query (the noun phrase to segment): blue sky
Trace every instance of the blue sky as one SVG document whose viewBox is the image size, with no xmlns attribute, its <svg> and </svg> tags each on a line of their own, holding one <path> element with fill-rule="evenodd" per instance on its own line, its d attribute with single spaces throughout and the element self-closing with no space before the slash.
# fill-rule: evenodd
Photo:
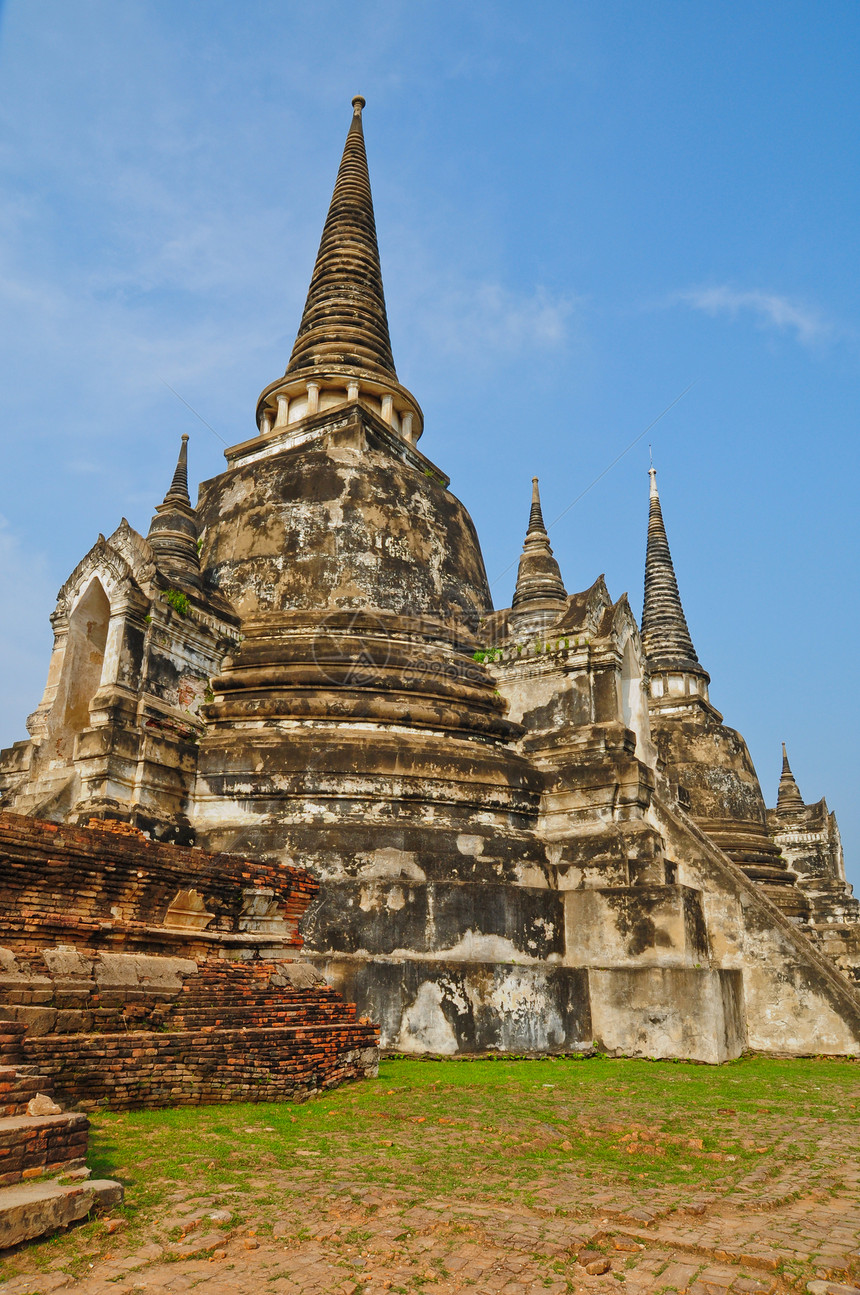
<svg viewBox="0 0 860 1295">
<path fill-rule="evenodd" d="M 555 518 L 692 382 L 690 391 L 551 531 L 568 590 L 587 587 L 599 573 L 640 612 L 647 511 L 648 441 L 653 444 L 666 521 L 690 629 L 724 719 L 746 735 L 769 802 L 774 802 L 783 739 L 807 801 L 826 795 L 842 826 L 850 877 L 860 883 L 860 799 L 857 795 L 857 425 L 860 336 L 857 259 L 860 8 L 854 3 L 617 2 L 463 3 L 221 2 L 187 6 L 155 0 L 7 0 L 0 13 L 0 397 L 5 469 L 0 490 L 0 744 L 20 738 L 44 686 L 55 592 L 101 530 L 108 534 L 123 515 L 144 532 L 171 475 L 180 433 L 191 433 L 191 474 L 201 480 L 221 470 L 223 445 L 167 388 L 168 383 L 230 444 L 251 435 L 257 393 L 286 367 L 355 93 L 366 96 L 365 127 L 398 375 L 425 408 L 424 452 L 446 470 L 477 523 L 497 606 L 507 605 L 528 514 L 531 475 L 540 475 L 546 519 Z"/>
</svg>

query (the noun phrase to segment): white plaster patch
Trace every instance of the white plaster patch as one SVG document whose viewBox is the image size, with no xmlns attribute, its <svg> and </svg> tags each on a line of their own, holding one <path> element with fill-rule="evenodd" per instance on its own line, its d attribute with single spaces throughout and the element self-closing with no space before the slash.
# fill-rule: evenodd
<svg viewBox="0 0 860 1295">
<path fill-rule="evenodd" d="M 386 906 L 391 911 L 398 911 L 404 907 L 406 901 L 402 887 L 395 886 L 388 891 L 386 899 Z"/>
<path fill-rule="evenodd" d="M 458 851 L 463 854 L 475 857 L 480 856 L 483 851 L 485 842 L 483 837 L 466 834 L 459 834 L 456 842 Z"/>
<path fill-rule="evenodd" d="M 84 957 L 75 946 L 58 945 L 54 948 L 44 950 L 42 956 L 47 967 L 52 976 L 65 978 L 88 979 L 92 974 L 92 957 Z"/>
<path fill-rule="evenodd" d="M 546 876 L 542 869 L 534 865 L 518 865 L 515 872 L 517 884 L 526 887 L 541 889 L 549 889 Z"/>
<path fill-rule="evenodd" d="M 396 1044 L 398 1050 L 410 1053 L 433 1052 L 452 1055 L 457 1049 L 457 1040 L 453 1029 L 442 1011 L 442 991 L 438 984 L 424 981 L 421 986 L 412 1005 L 404 1011 Z"/>
<path fill-rule="evenodd" d="M 220 501 L 220 511 L 222 516 L 229 512 L 235 505 L 243 502 L 249 494 L 249 484 L 240 476 L 223 494 Z"/>
<path fill-rule="evenodd" d="M 127 986 L 143 986 L 168 990 L 181 990 L 183 977 L 197 973 L 197 962 L 187 959 L 140 954 L 118 954 L 101 952 L 95 964 L 95 976 L 99 985 Z"/>
<path fill-rule="evenodd" d="M 371 854 L 358 856 L 361 866 L 357 875 L 362 878 L 401 880 L 416 882 L 426 882 L 426 874 L 416 863 L 414 853 L 400 850 L 393 847 L 379 848 Z"/>
<path fill-rule="evenodd" d="M 14 953 L 10 950 L 5 948 L 0 948 L 0 973 L 8 975 L 15 975 L 18 971 L 17 964 Z"/>
<path fill-rule="evenodd" d="M 545 985 L 540 982 L 536 983 L 533 976 L 512 971 L 495 985 L 490 998 L 491 1007 L 501 1018 L 506 1039 L 505 1046 L 525 1047 L 537 1051 L 563 1043 L 565 1036 L 564 1023 Z"/>
<path fill-rule="evenodd" d="M 359 896 L 359 906 L 362 912 L 369 912 L 380 909 L 382 905 L 382 893 L 377 887 L 371 886 L 362 886 Z"/>
<path fill-rule="evenodd" d="M 455 945 L 437 952 L 434 956 L 441 958 L 467 961 L 494 962 L 521 962 L 530 960 L 506 937 L 491 934 L 475 933 L 469 927 Z"/>
</svg>

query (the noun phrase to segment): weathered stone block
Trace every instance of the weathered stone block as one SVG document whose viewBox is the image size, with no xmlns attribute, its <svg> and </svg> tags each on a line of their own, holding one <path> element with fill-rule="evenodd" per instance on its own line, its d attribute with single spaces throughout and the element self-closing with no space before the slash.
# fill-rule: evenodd
<svg viewBox="0 0 860 1295">
<path fill-rule="evenodd" d="M 588 975 L 594 1033 L 598 1046 L 612 1053 L 659 1058 L 682 1057 L 717 1064 L 740 1055 L 746 1043 L 743 983 L 741 972 L 677 967 L 653 968 L 590 968 Z"/>
<path fill-rule="evenodd" d="M 322 962 L 327 976 L 344 995 L 359 1002 L 380 1024 L 380 1046 L 408 1052 L 568 1052 L 589 1045 L 592 1038 L 587 973 L 578 969 L 493 962 L 420 961 L 376 962 L 343 959 Z"/>
<path fill-rule="evenodd" d="M 599 966 L 616 965 L 693 966 L 707 963 L 709 958 L 707 933 L 700 893 L 686 886 L 637 886 L 633 887 L 566 891 L 565 896 L 566 961 L 568 965 Z"/>
</svg>

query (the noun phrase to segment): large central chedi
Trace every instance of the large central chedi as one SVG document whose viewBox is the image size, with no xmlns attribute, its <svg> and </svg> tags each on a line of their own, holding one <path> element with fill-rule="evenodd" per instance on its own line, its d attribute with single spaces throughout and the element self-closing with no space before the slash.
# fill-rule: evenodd
<svg viewBox="0 0 860 1295">
<path fill-rule="evenodd" d="M 63 587 L 54 617 L 55 645 L 45 697 L 29 721 L 31 737 L 0 756 L 2 806 L 54 822 L 117 817 L 160 839 L 311 870 L 322 887 L 303 924 L 306 960 L 381 1027 L 383 1045 L 409 1051 L 573 1051 L 593 1044 L 621 1052 L 722 1061 L 748 1046 L 768 1051 L 849 1053 L 860 1050 L 858 906 L 846 885 L 834 816 L 792 795 L 768 812 L 746 746 L 713 707 L 683 614 L 653 475 L 642 636 L 625 598 L 613 603 L 601 578 L 585 592 L 568 595 L 547 537 L 536 480 L 512 607 L 494 611 L 474 525 L 443 472 L 418 449 L 424 428 L 420 405 L 397 378 L 389 335 L 362 127 L 363 99 L 357 98 L 298 334 L 286 372 L 259 397 L 256 435 L 226 451 L 227 471 L 202 485 L 196 508 L 188 495 L 185 445 L 173 481 L 145 539 L 124 522 L 85 557 Z"/>
</svg>

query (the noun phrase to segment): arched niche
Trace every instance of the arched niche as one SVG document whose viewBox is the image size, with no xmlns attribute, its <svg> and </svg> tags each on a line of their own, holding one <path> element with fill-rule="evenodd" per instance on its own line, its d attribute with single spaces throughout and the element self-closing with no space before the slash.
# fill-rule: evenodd
<svg viewBox="0 0 860 1295">
<path fill-rule="evenodd" d="M 110 603 L 100 580 L 94 576 L 76 603 L 69 617 L 60 681 L 48 725 L 53 755 L 71 755 L 75 739 L 89 724 L 89 706 L 101 682 L 110 617 Z"/>
</svg>

